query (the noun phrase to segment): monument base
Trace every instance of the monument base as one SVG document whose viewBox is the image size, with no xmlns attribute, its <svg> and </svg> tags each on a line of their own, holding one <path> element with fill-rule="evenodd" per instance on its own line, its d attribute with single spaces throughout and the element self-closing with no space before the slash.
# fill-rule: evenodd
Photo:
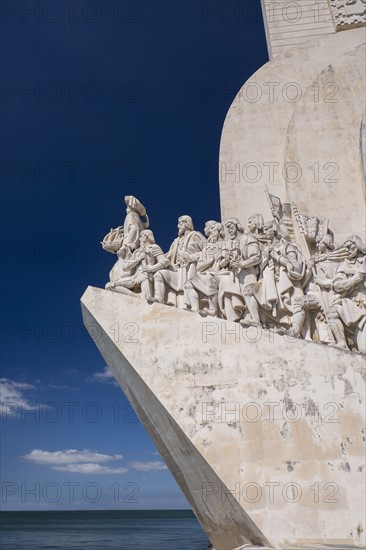
<svg viewBox="0 0 366 550">
<path fill-rule="evenodd" d="M 365 524 L 364 413 L 365 409 L 364 386 L 365 361 L 363 356 L 342 349 L 287 337 L 259 328 L 244 329 L 240 325 L 155 303 L 149 304 L 140 298 L 89 287 L 81 299 L 85 325 L 180 487 L 216 550 L 232 550 L 242 548 L 318 548 L 364 548 Z"/>
</svg>

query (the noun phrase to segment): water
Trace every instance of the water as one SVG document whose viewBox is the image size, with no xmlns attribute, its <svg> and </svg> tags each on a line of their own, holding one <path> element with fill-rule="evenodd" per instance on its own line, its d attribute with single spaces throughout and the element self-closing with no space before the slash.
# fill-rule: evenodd
<svg viewBox="0 0 366 550">
<path fill-rule="evenodd" d="M 209 542 L 204 532 L 191 511 L 186 510 L 176 511 L 81 511 L 13 512 L 1 512 L 0 517 L 1 532 L 0 537 L 0 544 L 1 550 L 115 550 L 207 550 Z"/>
</svg>

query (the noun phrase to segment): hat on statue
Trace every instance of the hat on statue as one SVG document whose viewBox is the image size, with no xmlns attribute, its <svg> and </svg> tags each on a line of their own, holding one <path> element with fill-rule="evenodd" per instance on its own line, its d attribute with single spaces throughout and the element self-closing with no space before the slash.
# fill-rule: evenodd
<svg viewBox="0 0 366 550">
<path fill-rule="evenodd" d="M 136 198 L 135 197 L 131 195 L 132 196 L 125 196 L 125 204 L 137 212 L 140 216 L 145 216 L 146 214 L 146 210 L 142 203 Z"/>
</svg>

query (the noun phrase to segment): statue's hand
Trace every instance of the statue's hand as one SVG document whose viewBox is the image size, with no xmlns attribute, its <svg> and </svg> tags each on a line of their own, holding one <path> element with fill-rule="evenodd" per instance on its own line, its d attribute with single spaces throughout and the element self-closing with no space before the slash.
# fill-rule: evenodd
<svg viewBox="0 0 366 550">
<path fill-rule="evenodd" d="M 182 251 L 179 255 L 179 257 L 181 262 L 189 262 L 190 260 L 190 256 L 187 251 Z"/>
<path fill-rule="evenodd" d="M 360 282 L 362 282 L 366 275 L 366 273 L 361 271 L 358 271 L 354 276 L 354 280 L 356 284 Z"/>
<path fill-rule="evenodd" d="M 243 267 L 243 262 L 239 259 L 235 259 L 230 262 L 230 267 L 237 269 L 239 269 Z"/>
</svg>

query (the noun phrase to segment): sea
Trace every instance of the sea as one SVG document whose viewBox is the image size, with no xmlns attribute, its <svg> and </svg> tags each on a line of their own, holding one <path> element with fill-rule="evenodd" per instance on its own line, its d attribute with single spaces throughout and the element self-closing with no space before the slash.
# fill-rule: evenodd
<svg viewBox="0 0 366 550">
<path fill-rule="evenodd" d="M 208 539 L 194 515 L 190 510 L 166 511 L 52 511 L 0 512 L 0 550 L 127 550 L 207 550 L 209 543 Z"/>
</svg>

